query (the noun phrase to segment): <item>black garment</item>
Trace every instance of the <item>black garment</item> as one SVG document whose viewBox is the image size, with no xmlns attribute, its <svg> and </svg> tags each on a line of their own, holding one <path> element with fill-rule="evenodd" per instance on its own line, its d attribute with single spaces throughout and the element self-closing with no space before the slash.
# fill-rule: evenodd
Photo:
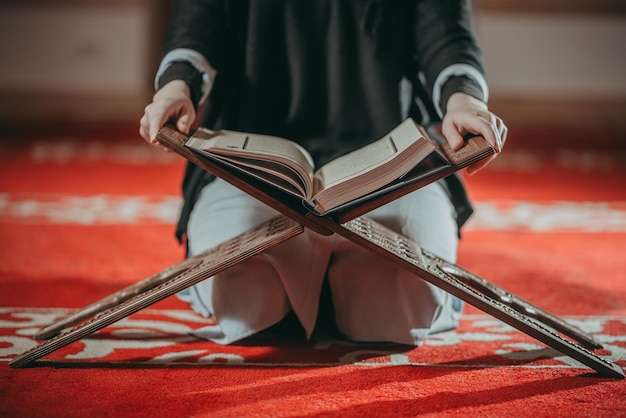
<svg viewBox="0 0 626 418">
<path fill-rule="evenodd" d="M 217 72 L 212 91 L 200 122 L 204 126 L 279 136 L 299 142 L 311 153 L 317 166 L 381 137 L 400 123 L 407 116 L 401 107 L 400 82 L 405 77 L 413 86 L 413 96 L 420 98 L 431 120 L 438 118 L 429 95 L 440 72 L 452 64 L 465 63 L 482 72 L 481 54 L 473 37 L 469 2 L 445 0 L 404 1 L 312 0 L 176 0 L 173 4 L 173 13 L 165 52 L 180 48 L 190 48 L 204 55 Z M 212 180 L 211 175 L 190 164 L 187 169 L 183 185 L 185 204 L 177 232 L 179 237 L 185 232 L 188 217 L 202 187 Z M 455 175 L 445 181 L 456 206 L 459 226 L 468 218 L 471 209 L 460 180 Z M 191 85 L 193 98 L 199 97 L 199 79 L 188 64 L 181 63 L 171 66 L 158 82 L 162 85 L 173 78 L 183 78 Z M 482 98 L 476 83 L 463 77 L 455 77 L 445 84 L 442 104 L 454 91 L 464 91 Z M 411 106 L 411 116 L 419 122 L 423 120 L 418 105 Z"/>
</svg>

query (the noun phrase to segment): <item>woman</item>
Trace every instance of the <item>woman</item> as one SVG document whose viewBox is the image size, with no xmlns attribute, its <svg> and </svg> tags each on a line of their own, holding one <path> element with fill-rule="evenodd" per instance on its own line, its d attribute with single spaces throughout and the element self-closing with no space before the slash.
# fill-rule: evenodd
<svg viewBox="0 0 626 418">
<path fill-rule="evenodd" d="M 480 52 L 473 35 L 469 1 L 455 0 L 394 1 L 320 0 L 309 2 L 294 0 L 176 0 L 164 54 L 156 79 L 157 91 L 140 122 L 141 137 L 160 148 L 154 138 L 161 127 L 170 121 L 186 134 L 194 122 L 213 129 L 226 129 L 285 137 L 299 142 L 312 154 L 317 166 L 383 136 L 409 115 L 426 127 L 441 123 L 441 133 L 454 149 L 461 147 L 466 133 L 482 135 L 500 152 L 507 130 L 486 106 L 488 93 Z M 430 333 L 455 328 L 463 304 L 457 299 L 342 238 L 320 236 L 307 230 L 301 235 L 180 294 L 198 312 L 216 317 L 217 325 L 197 331 L 198 336 L 229 344 L 268 328 L 293 312 L 309 338 L 321 310 L 333 309 L 337 330 L 354 341 L 384 341 L 416 345 Z M 178 237 L 186 241 L 190 255 L 197 254 L 247 230 L 276 215 L 275 211 L 192 165 L 188 166 L 183 183 L 185 203 L 178 227 Z M 454 175 L 368 213 L 370 218 L 416 241 L 420 246 L 454 263 L 460 228 L 472 211 L 459 178 Z M 318 303 L 325 279 L 332 299 L 332 306 Z M 487 160 L 467 169 L 471 174 L 486 165 Z"/>
</svg>

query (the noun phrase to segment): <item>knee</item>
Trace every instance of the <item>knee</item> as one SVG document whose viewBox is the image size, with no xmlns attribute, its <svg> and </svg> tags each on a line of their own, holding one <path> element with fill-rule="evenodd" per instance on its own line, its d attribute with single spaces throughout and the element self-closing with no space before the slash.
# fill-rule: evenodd
<svg viewBox="0 0 626 418">
<path fill-rule="evenodd" d="M 214 311 L 219 320 L 225 320 L 230 317 L 237 317 L 239 321 L 246 322 L 252 325 L 256 322 L 266 322 L 266 318 L 270 317 L 279 319 L 290 310 L 288 298 L 280 279 L 271 265 L 261 255 L 238 264 L 215 276 L 211 295 Z"/>
<path fill-rule="evenodd" d="M 225 182 L 218 179 L 205 186 L 191 212 L 187 228 L 189 250 L 191 255 L 198 254 L 253 228 L 275 216 L 278 212 Z"/>
<path fill-rule="evenodd" d="M 403 235 L 425 249 L 450 262 L 455 262 L 457 253 L 458 241 L 458 229 L 455 209 L 447 195 L 440 184 L 434 183 L 367 214 L 370 218 Z"/>
<path fill-rule="evenodd" d="M 456 327 L 460 310 L 458 305 L 450 295 L 438 288 L 384 260 L 374 264 L 370 262 L 369 267 L 358 275 L 329 278 L 335 311 L 337 327 L 346 337 L 358 341 L 378 341 L 417 345 L 430 333 Z M 455 308 L 459 313 L 455 314 Z"/>
</svg>

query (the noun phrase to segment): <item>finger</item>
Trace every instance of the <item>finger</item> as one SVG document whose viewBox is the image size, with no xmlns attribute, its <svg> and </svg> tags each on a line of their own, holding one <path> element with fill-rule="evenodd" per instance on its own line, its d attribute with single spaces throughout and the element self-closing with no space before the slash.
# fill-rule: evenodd
<svg viewBox="0 0 626 418">
<path fill-rule="evenodd" d="M 462 133 L 458 129 L 454 122 L 447 119 L 442 122 L 442 133 L 448 143 L 453 150 L 458 150 L 464 145 L 464 141 Z"/>
<path fill-rule="evenodd" d="M 508 128 L 502 120 L 498 117 L 496 117 L 497 121 L 497 125 L 496 127 L 498 132 L 501 139 L 501 142 L 502 148 L 506 142 L 506 141 L 508 134 Z"/>
<path fill-rule="evenodd" d="M 466 168 L 466 173 L 471 176 L 475 174 L 486 166 L 494 159 L 496 155 L 491 155 L 493 156 L 484 159 Z"/>
<path fill-rule="evenodd" d="M 188 134 L 192 123 L 195 118 L 195 112 L 191 109 L 186 109 L 186 111 L 180 116 L 176 122 L 177 129 L 184 134 Z"/>
<path fill-rule="evenodd" d="M 504 144 L 501 133 L 500 127 L 501 121 L 498 117 L 491 113 L 489 115 L 489 122 L 493 136 L 496 152 L 497 153 L 501 152 L 503 148 Z"/>
<path fill-rule="evenodd" d="M 139 133 L 142 138 L 147 142 L 150 142 L 149 133 L 149 127 L 147 118 L 145 114 L 144 114 L 140 120 L 140 124 Z"/>
<path fill-rule="evenodd" d="M 140 127 L 139 132 L 142 138 L 147 142 L 151 144 L 160 150 L 167 152 L 171 152 L 170 149 L 157 142 L 155 143 L 151 140 L 149 131 L 150 131 L 148 123 L 148 117 L 144 114 L 140 121 Z"/>
<path fill-rule="evenodd" d="M 505 142 L 508 133 L 508 129 L 501 119 L 493 114 L 489 114 L 489 120 L 490 124 L 493 128 L 495 139 L 495 145 L 496 153 L 490 157 L 482 160 L 474 164 L 466 169 L 466 173 L 469 175 L 473 175 L 482 169 L 490 163 L 497 155 L 497 153 L 501 152 Z"/>
<path fill-rule="evenodd" d="M 173 115 L 160 109 L 156 109 L 148 114 L 149 126 L 149 136 L 151 144 L 157 144 L 156 138 L 160 130 L 165 124 Z"/>
<path fill-rule="evenodd" d="M 503 144 L 499 133 L 495 125 L 497 123 L 494 115 L 490 113 L 481 114 L 477 113 L 473 117 L 462 119 L 463 126 L 467 131 L 483 137 L 486 141 L 492 145 L 496 153 L 501 152 Z"/>
</svg>

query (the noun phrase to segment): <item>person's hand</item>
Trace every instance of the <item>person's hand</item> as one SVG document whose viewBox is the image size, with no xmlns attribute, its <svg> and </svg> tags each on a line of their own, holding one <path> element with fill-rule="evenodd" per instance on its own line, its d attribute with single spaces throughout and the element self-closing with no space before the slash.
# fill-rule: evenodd
<svg viewBox="0 0 626 418">
<path fill-rule="evenodd" d="M 448 100 L 446 108 L 446 113 L 442 122 L 442 132 L 447 141 L 454 150 L 457 150 L 463 146 L 464 142 L 464 136 L 468 134 L 473 134 L 483 136 L 494 148 L 497 153 L 490 158 L 484 159 L 468 167 L 466 171 L 470 175 L 475 173 L 485 166 L 500 153 L 506 140 L 508 129 L 501 119 L 489 111 L 487 106 L 484 102 L 464 93 L 454 93 Z"/>
<path fill-rule="evenodd" d="M 140 128 L 139 130 L 141 137 L 149 143 L 164 151 L 171 151 L 157 142 L 156 137 L 159 131 L 166 123 L 170 122 L 174 123 L 177 129 L 187 135 L 196 117 L 196 113 L 192 102 L 190 98 L 190 93 L 188 84 L 181 80 L 173 80 L 157 91 L 153 98 L 153 102 L 146 106 L 144 113 L 140 121 Z"/>
</svg>

